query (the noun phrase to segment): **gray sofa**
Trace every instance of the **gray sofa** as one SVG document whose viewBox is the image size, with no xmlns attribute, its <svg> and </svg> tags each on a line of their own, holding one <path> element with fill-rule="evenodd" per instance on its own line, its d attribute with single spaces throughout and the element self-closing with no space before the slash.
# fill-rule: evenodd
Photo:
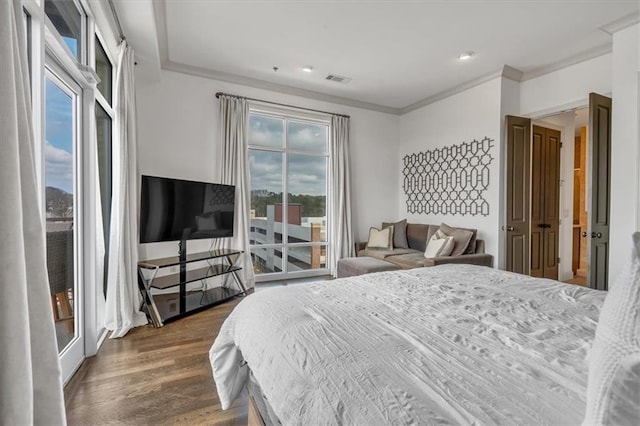
<svg viewBox="0 0 640 426">
<path fill-rule="evenodd" d="M 439 228 L 440 230 L 440 225 L 418 224 L 407 223 L 406 228 L 406 235 L 407 243 L 409 248 L 396 248 L 389 250 L 387 249 L 367 248 L 366 243 L 357 243 L 356 250 L 358 257 L 370 257 L 391 263 L 402 269 L 407 269 L 451 263 L 455 263 L 472 264 L 493 267 L 493 256 L 485 253 L 484 241 L 476 238 L 475 230 L 471 230 L 474 234 L 464 254 L 453 256 L 437 257 L 428 259 L 424 257 L 424 252 L 428 241 Z"/>
</svg>

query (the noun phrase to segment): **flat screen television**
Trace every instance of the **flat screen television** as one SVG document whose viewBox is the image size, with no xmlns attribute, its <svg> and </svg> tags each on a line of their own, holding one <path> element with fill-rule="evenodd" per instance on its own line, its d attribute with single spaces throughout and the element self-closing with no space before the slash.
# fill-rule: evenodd
<svg viewBox="0 0 640 426">
<path fill-rule="evenodd" d="M 171 241 L 183 241 L 195 239 L 222 238 L 233 236 L 235 202 L 235 186 L 142 175 L 140 222 L 140 243 L 147 243 Z"/>
</svg>

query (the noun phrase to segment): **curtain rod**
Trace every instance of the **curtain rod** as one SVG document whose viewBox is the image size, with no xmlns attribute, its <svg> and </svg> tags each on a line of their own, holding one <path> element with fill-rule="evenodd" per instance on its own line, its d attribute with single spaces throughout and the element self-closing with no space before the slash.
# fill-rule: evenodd
<svg viewBox="0 0 640 426">
<path fill-rule="evenodd" d="M 119 34 L 120 40 L 121 42 L 126 40 L 119 18 L 114 5 L 113 0 L 108 0 L 109 5 L 113 15 Z"/>
<path fill-rule="evenodd" d="M 221 92 L 217 92 L 215 97 L 218 98 L 222 95 L 252 101 L 274 105 L 287 107 L 314 112 L 349 118 L 351 117 L 348 115 L 330 112 L 308 108 L 292 105 L 263 100 L 254 98 L 240 96 Z"/>
</svg>

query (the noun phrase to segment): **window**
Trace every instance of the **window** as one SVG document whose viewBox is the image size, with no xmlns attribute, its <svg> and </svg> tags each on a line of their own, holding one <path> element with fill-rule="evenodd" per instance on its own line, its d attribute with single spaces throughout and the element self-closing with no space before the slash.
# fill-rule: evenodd
<svg viewBox="0 0 640 426">
<path fill-rule="evenodd" d="M 98 89 L 105 99 L 108 104 L 112 104 L 112 89 L 113 67 L 99 39 L 96 36 L 95 43 L 95 55 L 96 61 L 95 70 L 101 81 L 97 84 Z"/>
<path fill-rule="evenodd" d="M 326 273 L 327 221 L 327 203 L 328 181 L 327 176 L 329 123 L 323 121 L 296 118 L 282 115 L 253 111 L 249 115 L 248 133 L 251 192 L 251 253 L 256 276 L 280 273 L 287 275 L 305 273 Z"/>
<path fill-rule="evenodd" d="M 105 249 L 103 291 L 106 297 L 107 281 L 108 259 L 112 196 L 112 147 L 114 112 L 111 105 L 112 101 L 113 66 L 99 38 L 95 36 L 95 69 L 101 81 L 97 86 L 95 113 L 96 117 L 97 142 L 100 191 Z"/>
<path fill-rule="evenodd" d="M 52 23 L 75 58 L 80 62 L 82 61 L 82 42 L 83 15 L 73 0 L 45 0 L 45 12 L 47 16 Z"/>
</svg>

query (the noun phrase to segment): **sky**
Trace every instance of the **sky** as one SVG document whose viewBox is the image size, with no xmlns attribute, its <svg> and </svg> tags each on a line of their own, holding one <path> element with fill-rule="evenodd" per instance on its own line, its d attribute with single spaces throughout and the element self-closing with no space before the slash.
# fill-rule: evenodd
<svg viewBox="0 0 640 426">
<path fill-rule="evenodd" d="M 293 194 L 326 195 L 327 157 L 297 153 L 288 155 L 288 192 Z M 253 150 L 249 154 L 251 190 L 265 190 L 277 193 L 282 192 L 283 154 L 279 152 L 267 151 Z M 322 153 L 327 151 L 328 127 L 324 125 L 319 125 L 288 121 L 288 148 L 311 153 Z M 252 114 L 249 120 L 249 144 L 270 147 L 282 147 L 284 143 L 284 131 L 285 121 L 281 119 Z"/>
<path fill-rule="evenodd" d="M 46 79 L 45 130 L 46 141 L 45 148 L 45 185 L 61 189 L 69 193 L 73 193 L 73 99 L 48 78 Z"/>
</svg>

